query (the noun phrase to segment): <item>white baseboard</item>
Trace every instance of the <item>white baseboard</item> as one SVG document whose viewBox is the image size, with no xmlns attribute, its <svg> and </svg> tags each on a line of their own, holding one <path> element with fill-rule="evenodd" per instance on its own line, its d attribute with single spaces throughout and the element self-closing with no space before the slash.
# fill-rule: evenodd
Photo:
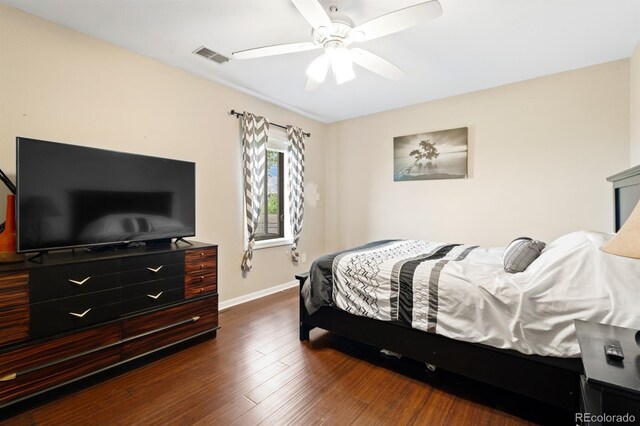
<svg viewBox="0 0 640 426">
<path fill-rule="evenodd" d="M 296 280 L 295 280 L 279 285 L 238 297 L 224 301 L 219 303 L 219 310 L 223 310 L 231 307 L 236 305 L 244 303 L 267 296 L 272 294 L 298 286 L 299 282 Z"/>
</svg>

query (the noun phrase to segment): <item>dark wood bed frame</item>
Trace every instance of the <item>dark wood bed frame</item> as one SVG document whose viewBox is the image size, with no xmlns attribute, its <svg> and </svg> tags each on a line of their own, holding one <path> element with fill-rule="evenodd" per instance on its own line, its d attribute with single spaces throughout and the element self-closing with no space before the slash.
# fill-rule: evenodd
<svg viewBox="0 0 640 426">
<path fill-rule="evenodd" d="M 561 358 L 522 354 L 516 351 L 499 349 L 484 345 L 464 342 L 391 323 L 353 315 L 333 307 L 323 307 L 310 316 L 300 296 L 300 340 L 308 340 L 310 330 L 317 327 L 371 346 L 388 349 L 413 359 L 435 365 L 443 369 L 576 412 L 579 410 L 579 377 L 583 370 L 582 361 L 578 358 Z M 607 178 L 614 186 L 615 221 L 617 231 L 630 213 L 629 206 L 634 206 L 640 198 L 640 165 Z M 305 274 L 295 275 L 300 284 L 300 289 L 309 276 Z"/>
</svg>

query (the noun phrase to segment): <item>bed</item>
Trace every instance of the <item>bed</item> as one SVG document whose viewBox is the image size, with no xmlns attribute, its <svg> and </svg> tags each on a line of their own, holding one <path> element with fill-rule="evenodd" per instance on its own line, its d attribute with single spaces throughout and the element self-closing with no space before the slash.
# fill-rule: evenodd
<svg viewBox="0 0 640 426">
<path fill-rule="evenodd" d="M 387 349 L 465 376 L 577 412 L 579 405 L 579 375 L 583 372 L 572 319 L 585 319 L 625 326 L 640 327 L 638 315 L 628 315 L 636 310 L 629 299 L 619 295 L 634 294 L 626 274 L 640 272 L 638 261 L 600 253 L 599 247 L 610 235 L 592 232 L 575 232 L 552 242 L 526 271 L 520 274 L 496 274 L 502 249 L 417 241 L 382 241 L 318 258 L 309 273 L 297 276 L 300 282 L 300 340 L 309 340 L 309 330 L 318 327 L 375 347 Z M 640 197 L 640 166 L 608 178 L 614 185 L 616 231 Z M 399 271 L 388 266 L 398 264 L 407 265 L 401 274 L 431 277 L 441 274 L 435 300 L 437 317 L 433 315 L 434 300 L 428 289 L 422 289 L 425 298 L 413 297 L 411 277 L 398 277 Z M 404 251 L 409 262 L 384 262 L 393 250 Z M 374 274 L 395 278 L 375 282 L 373 287 L 364 285 Z M 426 305 L 433 312 L 422 315 L 408 300 Z M 474 286 L 469 288 L 468 276 L 473 276 Z M 615 273 L 622 268 L 632 268 L 622 274 Z M 474 310 L 474 300 L 483 307 Z M 534 307 L 526 301 L 536 300 Z M 331 281 L 335 274 L 337 284 Z M 568 265 L 559 269 L 558 264 Z"/>
</svg>

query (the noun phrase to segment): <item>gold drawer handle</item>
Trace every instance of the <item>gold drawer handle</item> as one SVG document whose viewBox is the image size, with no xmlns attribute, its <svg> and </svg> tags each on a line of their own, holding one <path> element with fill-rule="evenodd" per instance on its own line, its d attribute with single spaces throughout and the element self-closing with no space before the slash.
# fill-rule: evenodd
<svg viewBox="0 0 640 426">
<path fill-rule="evenodd" d="M 80 314 L 81 313 L 69 312 L 70 315 L 80 318 L 83 318 L 91 309 L 92 308 L 88 308 L 87 310 Z"/>
<path fill-rule="evenodd" d="M 163 265 L 162 265 L 158 267 L 154 269 L 155 268 L 147 267 L 147 269 L 151 272 L 156 273 L 160 271 L 163 267 Z"/>
<path fill-rule="evenodd" d="M 0 382 L 9 381 L 14 379 L 17 377 L 17 373 L 13 373 L 0 377 Z"/>
<path fill-rule="evenodd" d="M 160 292 L 156 295 L 147 294 L 147 296 L 155 300 L 157 300 L 163 293 L 162 291 Z"/>
<path fill-rule="evenodd" d="M 68 281 L 73 284 L 80 286 L 86 283 L 91 277 L 89 276 L 82 280 L 78 281 L 79 280 L 75 280 L 69 279 Z"/>
</svg>

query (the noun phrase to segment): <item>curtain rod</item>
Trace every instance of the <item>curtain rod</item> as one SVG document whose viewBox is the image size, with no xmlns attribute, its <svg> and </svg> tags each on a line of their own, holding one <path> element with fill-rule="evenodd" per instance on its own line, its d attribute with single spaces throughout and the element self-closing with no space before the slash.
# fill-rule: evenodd
<svg viewBox="0 0 640 426">
<path fill-rule="evenodd" d="M 231 115 L 235 115 L 237 119 L 243 115 L 243 113 L 238 112 L 233 109 L 232 109 L 229 114 Z M 270 125 L 286 130 L 287 128 L 288 127 L 278 124 L 274 123 L 270 123 Z M 310 137 L 312 135 L 311 134 L 307 132 L 303 132 L 303 133 L 306 137 Z"/>
</svg>

